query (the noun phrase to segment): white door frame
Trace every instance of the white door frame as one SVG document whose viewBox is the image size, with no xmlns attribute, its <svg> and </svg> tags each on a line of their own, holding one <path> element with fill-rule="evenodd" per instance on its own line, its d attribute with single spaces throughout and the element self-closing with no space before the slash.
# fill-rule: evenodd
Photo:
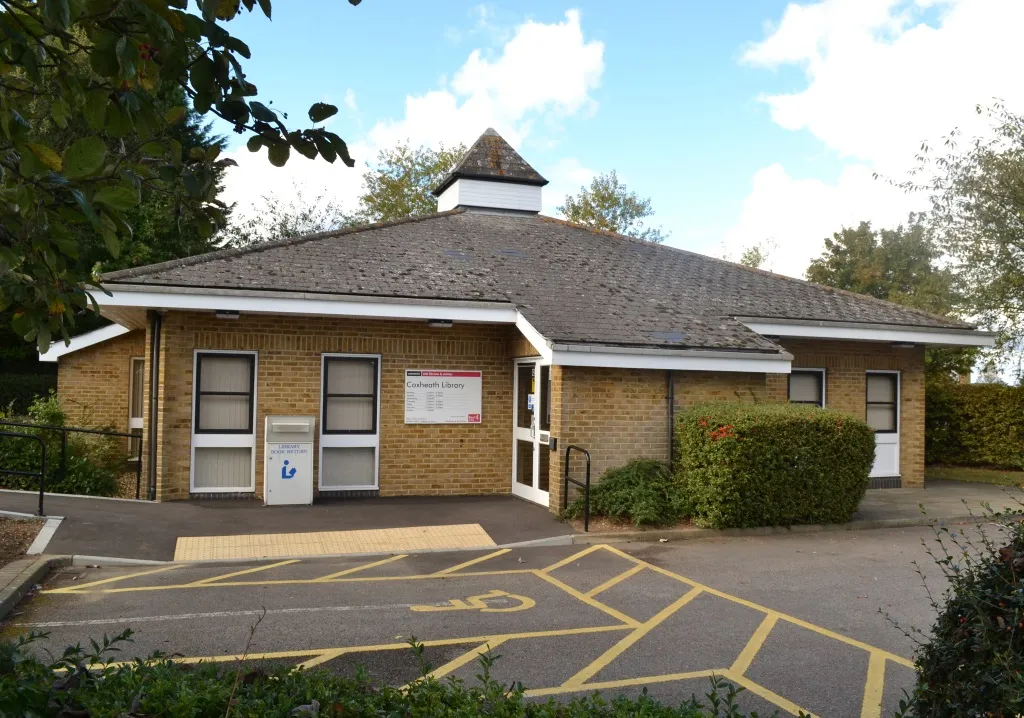
<svg viewBox="0 0 1024 718">
<path fill-rule="evenodd" d="M 317 477 L 318 491 L 356 491 L 377 490 L 379 486 L 380 434 L 381 371 L 382 354 L 325 353 L 321 355 L 319 438 Z M 325 433 L 325 414 L 326 372 L 327 360 L 331 358 L 372 359 L 376 361 L 376 380 L 375 430 L 374 434 L 362 433 L 343 434 Z M 359 448 L 374 447 L 374 484 L 338 487 L 338 486 L 323 487 L 323 453 L 325 448 Z"/>
<path fill-rule="evenodd" d="M 867 411 L 867 376 L 874 374 L 894 375 L 896 379 L 895 412 L 895 431 L 889 432 L 875 432 L 876 450 L 876 458 L 870 473 L 870 478 L 883 477 L 900 477 L 900 444 L 901 422 L 901 402 L 902 398 L 901 375 L 900 370 L 867 370 L 865 382 L 865 415 Z M 878 458 L 878 447 L 895 447 L 895 471 L 884 465 L 880 466 Z"/>
<path fill-rule="evenodd" d="M 191 425 L 190 473 L 189 484 L 190 492 L 199 493 L 228 493 L 255 492 L 255 484 L 258 375 L 258 352 L 249 350 L 229 350 L 195 349 L 193 355 Z M 248 434 L 240 433 L 197 433 L 196 405 L 199 391 L 198 372 L 198 358 L 200 354 L 252 355 L 253 359 L 251 422 L 252 431 Z M 197 489 L 194 484 L 195 448 L 236 448 L 251 448 L 250 473 L 250 483 L 248 487 L 204 487 Z"/>
<path fill-rule="evenodd" d="M 547 444 L 550 436 L 550 431 L 540 431 L 538 418 L 543 406 L 544 399 L 540 368 L 544 366 L 550 366 L 550 362 L 540 358 L 515 359 L 513 367 L 512 476 L 512 494 L 545 506 L 549 505 L 549 492 L 539 489 L 541 444 Z M 519 427 L 519 368 L 528 365 L 533 365 L 534 390 L 534 409 L 531 416 L 530 427 L 526 428 Z M 531 442 L 533 446 L 531 472 L 533 484 L 528 486 L 517 481 L 518 463 L 518 445 L 520 441 Z"/>
</svg>

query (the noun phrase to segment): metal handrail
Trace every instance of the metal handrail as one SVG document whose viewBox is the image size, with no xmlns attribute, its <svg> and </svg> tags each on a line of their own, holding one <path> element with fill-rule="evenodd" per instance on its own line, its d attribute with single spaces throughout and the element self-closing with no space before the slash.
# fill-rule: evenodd
<svg viewBox="0 0 1024 718">
<path fill-rule="evenodd" d="M 129 463 L 135 463 L 136 483 L 136 500 L 141 497 L 142 440 L 142 435 L 109 430 L 92 429 L 51 425 L 46 425 L 23 422 L 16 422 L 5 420 L 0 420 L 0 426 L 9 426 L 61 432 L 61 454 L 59 470 L 60 478 L 63 478 L 67 470 L 67 432 L 122 437 L 138 442 L 137 459 L 129 459 Z M 0 473 L 16 474 L 12 471 L 0 471 Z"/>
<path fill-rule="evenodd" d="M 36 472 L 0 469 L 0 473 L 12 475 L 31 476 L 35 476 L 39 478 L 39 493 L 38 516 L 45 516 L 44 509 L 45 476 L 46 468 L 46 442 L 41 436 L 23 433 L 0 431 L 0 437 L 17 438 L 24 438 L 37 440 L 40 444 L 41 454 L 41 459 L 40 470 Z"/>
<path fill-rule="evenodd" d="M 568 445 L 565 450 L 564 473 L 563 495 L 568 506 L 568 487 L 570 483 L 584 489 L 584 531 L 589 533 L 590 499 L 591 469 L 591 459 L 589 451 L 581 447 L 574 445 Z M 581 482 L 570 478 L 570 455 L 573 450 L 577 451 L 585 455 L 586 461 L 586 467 L 585 482 Z"/>
</svg>

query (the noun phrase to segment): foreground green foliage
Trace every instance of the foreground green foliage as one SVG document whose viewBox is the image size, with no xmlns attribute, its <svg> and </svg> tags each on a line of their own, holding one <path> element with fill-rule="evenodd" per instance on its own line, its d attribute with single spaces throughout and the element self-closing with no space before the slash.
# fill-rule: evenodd
<svg viewBox="0 0 1024 718">
<path fill-rule="evenodd" d="M 919 643 L 915 661 L 919 676 L 913 692 L 904 703 L 900 715 L 922 718 L 1012 718 L 1024 712 L 1024 529 L 1024 511 L 1017 509 L 999 513 L 986 510 L 986 524 L 956 529 L 936 527 L 935 548 L 925 545 L 948 584 L 941 601 L 931 598 L 937 619 L 929 635 L 913 630 L 903 631 Z"/>
<path fill-rule="evenodd" d="M 0 646 L 0 717 L 15 716 L 113 718 L 119 716 L 187 716 L 191 718 L 322 716 L 336 718 L 344 716 L 445 716 L 515 718 L 696 718 L 707 716 L 744 718 L 735 701 L 738 689 L 715 679 L 703 703 L 694 698 L 677 707 L 665 706 L 644 694 L 636 698 L 617 697 L 607 700 L 596 695 L 565 702 L 527 703 L 521 685 L 505 686 L 489 675 L 496 656 L 482 656 L 477 682 L 471 685 L 452 679 L 440 681 L 426 676 L 404 690 L 374 683 L 362 671 L 353 678 L 341 678 L 322 670 L 297 671 L 284 668 L 245 670 L 240 666 L 227 669 L 218 664 L 180 665 L 168 660 L 137 661 L 121 666 L 105 663 L 131 635 L 130 630 L 113 639 L 93 644 L 90 652 L 71 646 L 54 662 L 42 662 L 32 645 L 46 634 L 34 634 Z M 422 648 L 414 643 L 411 648 L 418 653 L 424 677 L 432 669 L 422 661 Z"/>
<path fill-rule="evenodd" d="M 80 494 L 102 496 L 114 496 L 117 491 L 117 478 L 129 470 L 127 438 L 70 433 L 68 437 L 66 473 L 60 474 L 61 444 L 60 432 L 0 425 L 0 430 L 41 436 L 46 442 L 46 492 Z M 32 439 L 0 437 L 0 468 L 24 471 L 38 471 L 40 467 L 40 444 Z M 54 392 L 32 401 L 25 415 L 9 415 L 0 410 L 0 419 L 51 426 L 66 426 L 66 416 Z M 38 490 L 39 486 L 37 477 L 0 474 L 0 488 L 31 490 Z"/>
<path fill-rule="evenodd" d="M 98 282 L 94 268 L 82 266 L 83 237 L 102 238 L 105 257 L 117 257 L 145 216 L 132 216 L 147 191 L 161 194 L 174 214 L 206 239 L 224 224 L 226 206 L 216 198 L 216 180 L 225 163 L 217 145 L 185 151 L 174 131 L 192 109 L 201 116 L 211 113 L 231 123 L 237 133 L 248 135 L 247 147 L 255 153 L 265 148 L 271 164 L 283 166 L 293 150 L 307 157 L 354 164 L 342 139 L 322 126 L 290 130 L 287 115 L 255 99 L 258 89 L 240 64 L 252 56 L 247 44 L 227 31 L 225 23 L 256 8 L 270 18 L 271 0 L 201 0 L 193 5 L 183 0 L 0 0 L 0 198 L 0 311 L 12 309 L 12 329 L 45 350 L 53 337 L 67 337 L 77 314 L 94 304 L 88 290 Z M 315 126 L 337 113 L 337 107 L 318 102 L 309 107 L 308 121 Z M 75 133 L 58 142 L 51 131 L 77 125 L 88 127 L 92 134 Z M 177 96 L 179 104 L 167 108 L 166 99 Z"/>
<path fill-rule="evenodd" d="M 820 523 L 842 523 L 851 520 L 867 488 L 875 451 L 874 433 L 863 420 L 838 411 L 790 404 L 709 403 L 692 406 L 678 417 L 676 476 L 696 523 L 713 528 L 752 527 Z"/>
<path fill-rule="evenodd" d="M 999 467 L 1024 469 L 1024 387 L 998 384 L 960 384 L 947 381 L 928 382 L 926 393 L 926 462 L 946 465 Z"/>
<path fill-rule="evenodd" d="M 591 511 L 593 516 L 602 516 L 637 525 L 669 525 L 675 523 L 688 514 L 679 486 L 664 463 L 651 459 L 635 459 L 624 466 L 607 470 L 591 490 Z M 584 512 L 584 498 L 580 493 L 564 512 L 565 518 L 581 518 Z"/>
</svg>

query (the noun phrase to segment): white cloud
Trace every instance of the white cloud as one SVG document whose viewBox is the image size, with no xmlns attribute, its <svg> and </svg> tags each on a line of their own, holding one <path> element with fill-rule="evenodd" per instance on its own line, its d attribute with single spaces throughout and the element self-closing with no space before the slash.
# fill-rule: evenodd
<svg viewBox="0 0 1024 718">
<path fill-rule="evenodd" d="M 311 162 L 295 154 L 284 169 L 270 166 L 263 152 L 253 156 L 243 148 L 229 153 L 240 165 L 229 171 L 225 180 L 224 201 L 240 203 L 235 212 L 239 217 L 260 209 L 253 201 L 269 193 L 292 193 L 297 182 L 308 198 L 325 193 L 350 209 L 354 209 L 366 160 L 372 160 L 380 149 L 405 141 L 415 145 L 472 143 L 487 127 L 493 127 L 518 148 L 536 127 L 550 120 L 591 112 L 597 104 L 590 93 L 599 86 L 604 68 L 602 42 L 584 38 L 578 10 L 568 10 L 561 21 L 550 23 L 527 21 L 518 26 L 496 54 L 479 49 L 473 50 L 463 65 L 438 88 L 421 94 L 406 96 L 404 117 L 377 121 L 363 137 L 349 138 L 351 155 L 362 160 L 353 170 L 338 163 L 332 166 L 320 160 Z M 552 185 L 559 189 L 569 179 L 574 183 L 588 172 L 572 160 L 563 160 L 552 169 Z M 477 24 L 489 22 L 490 14 L 482 4 L 473 16 Z M 350 88 L 343 97 L 349 110 L 356 110 L 356 95 Z M 563 197 L 547 192 L 548 200 L 557 205 Z"/>
<path fill-rule="evenodd" d="M 897 221 L 909 211 L 920 208 L 920 198 L 904 196 L 871 177 L 872 171 L 902 180 L 923 140 L 936 144 L 956 126 L 970 136 L 984 131 L 984 125 L 974 108 L 1001 96 L 1012 108 L 1024 105 L 1024 87 L 1019 78 L 1019 29 L 1024 23 L 1024 4 L 1018 0 L 826 0 L 811 4 L 791 3 L 764 40 L 749 46 L 742 57 L 746 64 L 773 69 L 793 65 L 802 69 L 806 84 L 799 90 L 762 96 L 775 123 L 787 130 L 807 131 L 837 156 L 849 162 L 836 184 L 792 177 L 775 165 L 759 171 L 738 223 L 729 234 L 731 243 L 749 244 L 763 238 L 760 225 L 785 230 L 787 218 L 791 228 L 776 235 L 781 247 L 792 245 L 801 256 L 787 258 L 788 273 L 798 273 L 821 248 L 821 238 L 843 224 L 869 218 L 881 224 Z M 816 230 L 816 237 L 804 233 L 820 222 L 826 231 Z M 795 217 L 791 213 L 801 207 L 806 208 Z"/>
<path fill-rule="evenodd" d="M 351 88 L 347 88 L 343 100 L 345 105 L 350 111 L 354 113 L 358 111 L 358 108 L 355 91 Z"/>
</svg>

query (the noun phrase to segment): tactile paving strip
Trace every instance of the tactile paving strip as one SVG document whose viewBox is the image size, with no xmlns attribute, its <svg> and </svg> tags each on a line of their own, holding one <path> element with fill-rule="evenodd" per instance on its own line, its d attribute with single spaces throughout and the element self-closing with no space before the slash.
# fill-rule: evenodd
<svg viewBox="0 0 1024 718">
<path fill-rule="evenodd" d="M 178 537 L 176 545 L 174 561 L 287 557 L 455 549 L 492 548 L 497 545 L 479 524 L 460 524 L 367 530 L 191 537 Z"/>
</svg>

